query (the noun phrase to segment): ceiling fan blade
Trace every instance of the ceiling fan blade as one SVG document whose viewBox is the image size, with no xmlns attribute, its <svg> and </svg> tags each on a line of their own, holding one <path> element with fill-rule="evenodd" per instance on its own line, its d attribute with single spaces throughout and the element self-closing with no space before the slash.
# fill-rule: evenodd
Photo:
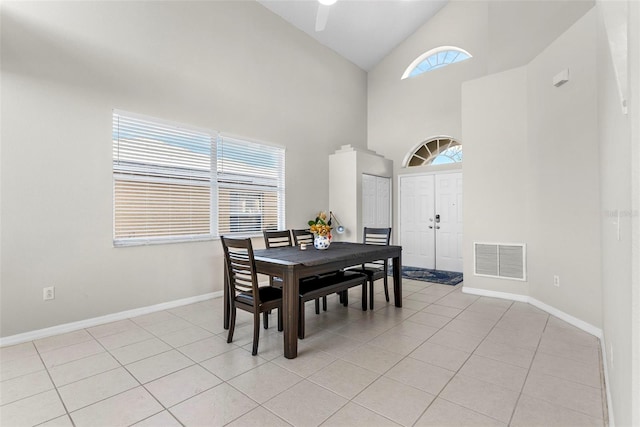
<svg viewBox="0 0 640 427">
<path fill-rule="evenodd" d="M 329 14 L 330 6 L 319 4 L 318 9 L 316 20 L 315 29 L 317 31 L 323 31 L 326 26 Z"/>
</svg>

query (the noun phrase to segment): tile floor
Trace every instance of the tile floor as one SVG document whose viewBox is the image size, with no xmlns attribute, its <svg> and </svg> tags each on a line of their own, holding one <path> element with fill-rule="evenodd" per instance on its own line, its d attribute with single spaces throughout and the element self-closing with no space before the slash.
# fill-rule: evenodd
<svg viewBox="0 0 640 427">
<path fill-rule="evenodd" d="M 299 358 L 290 361 L 282 356 L 282 335 L 272 326 L 261 334 L 258 357 L 250 356 L 252 327 L 249 316 L 240 311 L 233 344 L 227 344 L 222 326 L 222 302 L 220 298 L 0 349 L 0 426 L 218 426 L 452 426 L 471 425 L 494 426 L 602 426 L 607 424 L 598 339 L 527 304 L 462 294 L 461 288 L 404 280 L 404 307 L 399 309 L 385 302 L 378 283 L 375 311 L 361 312 L 355 289 L 348 308 L 340 306 L 335 297 L 330 298 L 329 310 L 316 316 L 309 302 L 306 339 L 299 342 Z"/>
</svg>

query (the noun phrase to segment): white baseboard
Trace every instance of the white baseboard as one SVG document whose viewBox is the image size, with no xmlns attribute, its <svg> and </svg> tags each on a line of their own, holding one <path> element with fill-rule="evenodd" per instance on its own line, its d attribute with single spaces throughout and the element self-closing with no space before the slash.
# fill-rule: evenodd
<svg viewBox="0 0 640 427">
<path fill-rule="evenodd" d="M 164 310 L 195 303 L 218 297 L 222 297 L 223 291 L 218 291 L 205 294 L 134 309 L 69 323 L 5 337 L 0 337 L 0 347 L 18 344 L 59 334 L 66 333 L 99 325 Z"/>
<path fill-rule="evenodd" d="M 528 303 L 568 323 L 583 331 L 588 333 L 598 338 L 600 343 L 601 349 L 606 394 L 608 413 L 608 427 L 615 427 L 612 407 L 612 402 L 609 384 L 609 379 L 607 357 L 604 335 L 602 329 L 596 327 L 549 305 L 529 296 L 518 294 L 514 294 L 475 288 L 463 287 L 461 292 L 469 294 L 498 298 Z"/>
<path fill-rule="evenodd" d="M 602 329 L 596 327 L 564 312 L 555 308 L 534 298 L 529 298 L 529 303 L 534 306 L 566 322 L 602 340 L 603 338 L 603 333 Z"/>
<path fill-rule="evenodd" d="M 528 303 L 564 321 L 602 340 L 603 336 L 602 330 L 592 325 L 566 313 L 536 299 L 526 295 L 508 293 L 475 288 L 463 287 L 461 292 L 470 294 L 510 300 Z"/>
</svg>

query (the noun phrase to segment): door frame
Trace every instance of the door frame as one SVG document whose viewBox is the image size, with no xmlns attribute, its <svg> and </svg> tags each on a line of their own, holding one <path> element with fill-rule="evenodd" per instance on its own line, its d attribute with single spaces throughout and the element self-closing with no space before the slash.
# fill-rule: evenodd
<svg viewBox="0 0 640 427">
<path fill-rule="evenodd" d="M 402 191 L 401 186 L 402 178 L 416 176 L 434 176 L 434 182 L 436 175 L 448 174 L 457 173 L 463 173 L 462 168 L 457 168 L 453 169 L 448 169 L 426 172 L 428 171 L 413 173 L 406 173 L 398 174 L 397 187 L 397 205 L 398 213 L 396 217 L 398 220 L 398 224 L 397 231 L 396 235 L 398 240 L 398 245 L 402 245 L 402 239 L 401 241 L 402 231 L 402 226 L 401 221 L 402 217 L 401 208 L 402 202 L 401 204 Z M 463 210 L 464 208 L 464 194 L 463 196 Z M 464 222 L 463 224 L 463 231 L 464 229 Z M 437 251 L 435 256 L 437 257 Z"/>
</svg>

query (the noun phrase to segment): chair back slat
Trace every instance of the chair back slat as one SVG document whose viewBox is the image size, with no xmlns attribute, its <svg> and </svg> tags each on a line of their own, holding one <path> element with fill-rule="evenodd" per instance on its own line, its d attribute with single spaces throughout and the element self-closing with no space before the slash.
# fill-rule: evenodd
<svg viewBox="0 0 640 427">
<path fill-rule="evenodd" d="M 367 244 L 380 245 L 389 245 L 390 241 L 391 232 L 391 228 L 377 228 L 365 227 L 363 237 L 363 243 Z"/>
<path fill-rule="evenodd" d="M 279 231 L 263 231 L 266 249 L 279 247 L 292 246 L 291 233 L 287 230 L 283 230 Z"/>
<path fill-rule="evenodd" d="M 294 245 L 298 246 L 302 243 L 306 244 L 311 245 L 313 244 L 314 236 L 308 229 L 294 229 L 292 230 Z"/>
<path fill-rule="evenodd" d="M 391 228 L 380 228 L 364 227 L 363 243 L 373 245 L 390 245 Z M 376 260 L 366 264 L 379 267 L 386 264 L 387 260 Z"/>
<path fill-rule="evenodd" d="M 240 293 L 250 294 L 253 298 L 255 306 L 260 304 L 258 288 L 258 282 L 252 245 L 250 238 L 242 239 L 236 239 L 221 237 L 222 244 L 224 249 L 226 265 L 231 295 L 236 295 Z"/>
</svg>

